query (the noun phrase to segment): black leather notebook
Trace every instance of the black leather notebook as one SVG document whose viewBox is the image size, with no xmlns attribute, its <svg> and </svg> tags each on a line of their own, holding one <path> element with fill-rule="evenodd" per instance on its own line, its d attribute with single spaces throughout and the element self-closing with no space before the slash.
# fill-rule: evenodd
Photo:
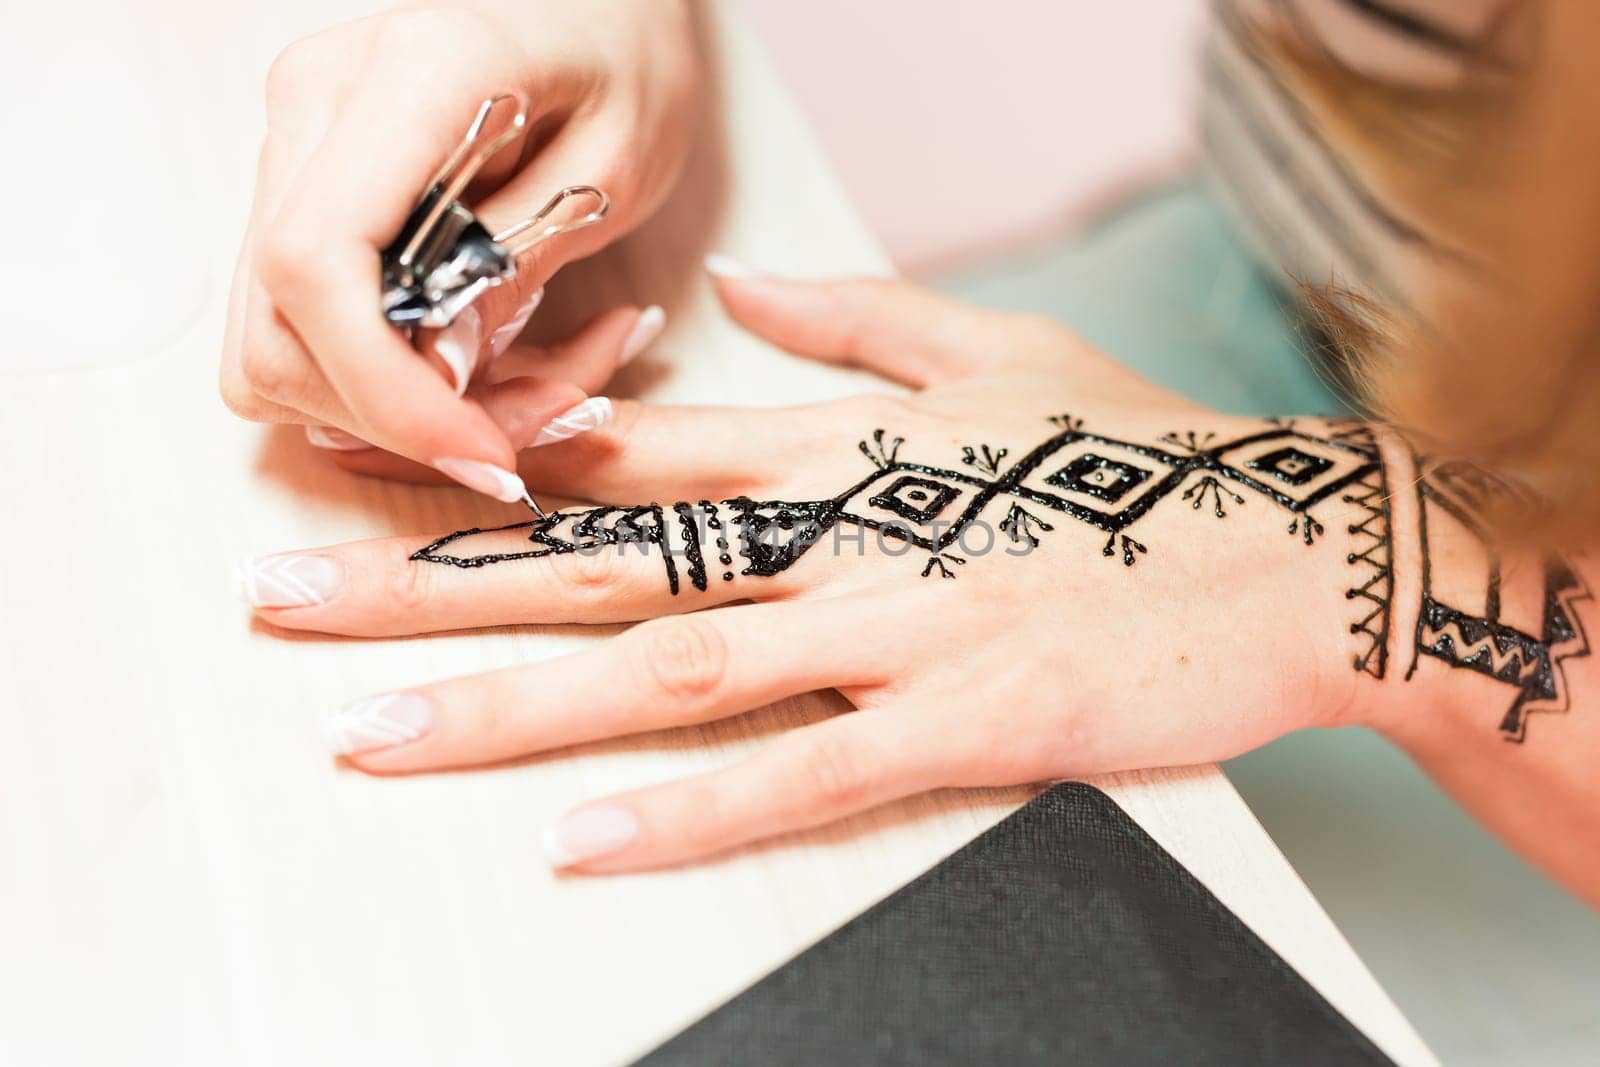
<svg viewBox="0 0 1600 1067">
<path fill-rule="evenodd" d="M 925 874 L 787 963 L 638 1061 L 651 1067 L 670 1065 L 1129 1064 L 1386 1064 L 1389 1060 L 1105 795 L 1088 785 L 1067 782 L 1047 792 Z"/>
</svg>

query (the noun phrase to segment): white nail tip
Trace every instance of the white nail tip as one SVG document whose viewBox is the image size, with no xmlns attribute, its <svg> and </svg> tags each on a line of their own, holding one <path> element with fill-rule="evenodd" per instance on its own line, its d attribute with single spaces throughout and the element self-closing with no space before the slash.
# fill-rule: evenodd
<svg viewBox="0 0 1600 1067">
<path fill-rule="evenodd" d="M 629 809 L 611 804 L 600 804 L 571 812 L 557 823 L 546 828 L 541 835 L 541 848 L 548 864 L 557 869 L 614 853 L 637 841 L 642 826 L 637 816 Z"/>
<path fill-rule="evenodd" d="M 323 721 L 324 739 L 330 751 L 337 755 L 353 755 L 392 747 L 417 740 L 430 730 L 433 722 L 433 710 L 427 700 L 415 693 L 390 693 L 358 700 L 326 716 Z"/>
<path fill-rule="evenodd" d="M 658 305 L 651 305 L 641 313 L 635 325 L 622 345 L 619 358 L 619 366 L 629 363 L 651 345 L 660 335 L 664 329 L 666 318 L 664 309 Z"/>
<path fill-rule="evenodd" d="M 464 395 L 476 365 L 480 342 L 481 321 L 475 309 L 469 307 L 462 310 L 453 322 L 438 335 L 434 342 L 434 351 L 451 370 L 455 391 L 458 396 Z"/>
<path fill-rule="evenodd" d="M 369 443 L 335 427 L 309 425 L 305 427 L 306 438 L 311 445 L 320 449 L 334 451 L 349 451 L 364 450 L 372 447 Z"/>
<path fill-rule="evenodd" d="M 707 256 L 704 262 L 704 266 L 707 272 L 717 277 L 732 278 L 747 278 L 756 276 L 757 272 L 742 262 L 720 253 L 714 253 Z"/>
<path fill-rule="evenodd" d="M 491 357 L 499 357 L 519 335 L 543 299 L 544 291 L 542 287 L 533 293 L 512 319 L 493 332 L 490 339 Z"/>
<path fill-rule="evenodd" d="M 433 462 L 436 468 L 469 488 L 507 503 L 523 499 L 527 494 L 525 484 L 518 475 L 486 462 L 455 458 L 442 458 Z"/>
<path fill-rule="evenodd" d="M 609 422 L 613 415 L 613 405 L 607 397 L 591 397 L 549 421 L 539 432 L 529 447 L 538 447 L 563 441 L 592 430 Z"/>
<path fill-rule="evenodd" d="M 343 575 L 339 564 L 328 558 L 312 556 L 272 556 L 237 562 L 234 569 L 235 590 L 240 599 L 253 606 L 274 608 L 316 606 L 325 603 L 337 590 Z"/>
<path fill-rule="evenodd" d="M 567 850 L 561 840 L 559 824 L 545 827 L 541 835 L 541 849 L 548 864 L 553 868 L 564 868 L 576 862 L 579 858 Z"/>
</svg>

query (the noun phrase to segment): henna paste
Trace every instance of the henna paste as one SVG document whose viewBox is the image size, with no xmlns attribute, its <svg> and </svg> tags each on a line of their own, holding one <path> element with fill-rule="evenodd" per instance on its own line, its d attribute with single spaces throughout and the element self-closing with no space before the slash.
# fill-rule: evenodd
<svg viewBox="0 0 1600 1067">
<path fill-rule="evenodd" d="M 1013 543 L 1033 548 L 1057 527 L 1030 508 L 1053 511 L 1106 532 L 1102 554 L 1131 568 L 1152 549 L 1126 531 L 1173 493 L 1220 519 L 1246 502 L 1245 489 L 1291 513 L 1288 530 L 1311 546 L 1325 529 L 1310 509 L 1334 496 L 1362 508 L 1368 516 L 1347 530 L 1369 544 L 1346 559 L 1371 574 L 1345 594 L 1366 604 L 1366 614 L 1350 628 L 1369 642 L 1355 661 L 1356 668 L 1382 678 L 1386 666 L 1390 583 L 1386 483 L 1376 443 L 1365 425 L 1338 424 L 1322 435 L 1301 432 L 1292 422 L 1276 421 L 1258 432 L 1218 442 L 1216 433 L 1168 433 L 1155 445 L 1087 432 L 1079 418 L 1061 414 L 1049 420 L 1059 431 L 1007 467 L 1008 449 L 987 444 L 965 446 L 960 460 L 972 473 L 899 460 L 905 439 L 879 429 L 857 445 L 875 471 L 831 499 L 798 502 L 737 500 L 672 504 L 673 524 L 659 505 L 553 513 L 544 520 L 501 529 L 529 528 L 533 548 L 520 552 L 455 557 L 444 551 L 452 543 L 482 530 L 461 531 L 436 541 L 411 557 L 416 560 L 467 567 L 631 544 L 660 549 L 672 593 L 680 591 L 675 556 L 682 555 L 687 583 L 704 592 L 713 558 L 725 583 L 736 577 L 729 525 L 738 528 L 739 575 L 772 577 L 790 567 L 835 526 L 852 525 L 927 552 L 922 576 L 952 578 L 967 560 L 958 553 L 962 535 L 998 497 L 1008 505 L 998 530 Z"/>
<path fill-rule="evenodd" d="M 1510 486 L 1462 463 L 1436 466 L 1417 482 L 1422 567 L 1422 602 L 1416 626 L 1413 658 L 1406 677 L 1414 675 L 1423 656 L 1439 659 L 1452 668 L 1470 670 L 1513 688 L 1516 692 L 1498 727 L 1507 741 L 1524 741 L 1529 715 L 1536 713 L 1564 713 L 1572 704 L 1564 662 L 1588 656 L 1592 648 L 1575 605 L 1593 595 L 1570 561 L 1559 556 L 1548 557 L 1536 571 L 1507 576 L 1481 519 L 1489 494 L 1520 495 Z M 1451 589 L 1442 588 L 1445 578 L 1434 571 L 1431 542 L 1450 534 L 1463 535 L 1481 546 L 1481 569 L 1454 567 L 1448 578 Z M 1514 584 L 1508 598 L 1505 582 Z"/>
</svg>

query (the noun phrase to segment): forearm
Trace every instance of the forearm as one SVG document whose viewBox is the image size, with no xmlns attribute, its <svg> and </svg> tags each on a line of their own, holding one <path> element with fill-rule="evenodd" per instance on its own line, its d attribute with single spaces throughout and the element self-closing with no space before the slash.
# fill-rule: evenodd
<svg viewBox="0 0 1600 1067">
<path fill-rule="evenodd" d="M 1596 566 L 1579 551 L 1544 557 L 1534 552 L 1496 553 L 1480 521 L 1484 493 L 1498 491 L 1468 471 L 1421 463 L 1409 449 L 1392 441 L 1385 451 L 1391 489 L 1389 518 L 1392 565 L 1387 669 L 1378 685 L 1368 687 L 1358 715 L 1404 750 L 1470 813 L 1536 865 L 1600 908 L 1600 660 L 1591 655 Z"/>
</svg>

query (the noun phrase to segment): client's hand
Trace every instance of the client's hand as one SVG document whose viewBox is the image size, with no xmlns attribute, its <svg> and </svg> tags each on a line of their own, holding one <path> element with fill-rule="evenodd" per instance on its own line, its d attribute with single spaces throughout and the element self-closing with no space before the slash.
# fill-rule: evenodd
<svg viewBox="0 0 1600 1067">
<path fill-rule="evenodd" d="M 553 827 L 552 862 L 597 872 L 674 863 L 779 832 L 816 825 L 914 792 L 1225 759 L 1299 727 L 1343 721 L 1372 700 L 1383 652 L 1379 618 L 1387 572 L 1379 563 L 1382 450 L 1365 424 L 1244 420 L 1199 410 L 1118 368 L 1053 323 L 964 307 L 894 282 L 799 284 L 761 278 L 722 278 L 720 293 L 735 318 L 759 334 L 814 358 L 860 363 L 924 388 L 906 399 L 874 396 L 779 410 L 681 409 L 619 401 L 613 423 L 546 450 L 524 473 L 538 489 L 606 502 L 500 531 L 369 541 L 266 558 L 245 573 L 245 590 L 263 618 L 286 629 L 388 636 L 513 623 L 598 623 L 660 618 L 575 656 L 363 699 L 330 718 L 332 744 L 364 770 L 391 774 L 479 764 L 607 737 L 705 722 L 807 691 L 836 687 L 858 710 L 781 736 L 754 758 L 706 775 L 587 803 Z"/>
</svg>

